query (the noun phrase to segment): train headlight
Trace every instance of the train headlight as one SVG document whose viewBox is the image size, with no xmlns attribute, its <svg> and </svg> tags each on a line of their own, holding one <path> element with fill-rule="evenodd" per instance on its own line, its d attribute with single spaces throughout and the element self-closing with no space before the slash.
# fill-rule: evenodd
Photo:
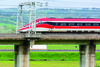
<svg viewBox="0 0 100 67">
<path fill-rule="evenodd" d="M 37 22 L 42 23 L 42 21 L 40 20 Z"/>
</svg>

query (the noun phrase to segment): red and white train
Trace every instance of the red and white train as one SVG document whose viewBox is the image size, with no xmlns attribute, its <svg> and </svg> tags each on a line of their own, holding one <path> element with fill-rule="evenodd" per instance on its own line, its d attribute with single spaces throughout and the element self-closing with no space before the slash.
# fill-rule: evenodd
<svg viewBox="0 0 100 67">
<path fill-rule="evenodd" d="M 100 32 L 100 19 L 96 18 L 40 18 L 36 20 L 36 31 L 39 32 L 60 32 L 75 31 L 80 31 L 84 32 L 85 31 L 89 31 L 90 32 L 91 31 Z M 29 24 L 24 25 L 24 26 L 19 29 L 19 32 L 26 32 L 33 29 L 32 28 L 34 28 L 34 24 L 33 27 L 32 27 L 32 23 L 30 23 L 30 24 L 30 30 L 29 28 Z"/>
</svg>

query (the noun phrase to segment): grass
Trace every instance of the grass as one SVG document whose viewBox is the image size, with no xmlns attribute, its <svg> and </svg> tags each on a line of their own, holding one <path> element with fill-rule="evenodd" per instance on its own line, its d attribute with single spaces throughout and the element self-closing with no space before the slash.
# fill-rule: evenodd
<svg viewBox="0 0 100 67">
<path fill-rule="evenodd" d="M 29 59 L 32 61 L 34 60 L 39 61 L 39 60 L 44 61 L 44 60 L 47 61 L 62 61 L 60 60 L 65 61 L 78 61 L 79 59 L 79 52 L 31 52 L 29 53 L 30 57 Z M 14 60 L 14 52 L 0 52 L 0 60 Z M 95 61 L 100 60 L 100 52 L 95 52 L 95 60 L 97 60 Z"/>
<path fill-rule="evenodd" d="M 79 67 L 79 62 L 77 61 L 39 61 L 33 62 L 35 61 L 31 62 L 30 63 L 30 67 L 33 67 L 31 66 L 36 67 Z"/>
<path fill-rule="evenodd" d="M 79 45 L 47 45 L 47 49 L 67 49 L 74 50 L 78 50 L 79 49 Z M 0 45 L 0 49 L 14 49 L 14 45 Z M 100 49 L 100 45 L 96 45 L 96 50 L 99 49 Z M 77 46 L 77 48 L 74 47 Z"/>
<path fill-rule="evenodd" d="M 100 67 L 100 61 L 95 61 L 95 67 Z"/>
<path fill-rule="evenodd" d="M 14 45 L 0 45 L 0 49 L 14 49 Z"/>
<path fill-rule="evenodd" d="M 79 61 L 30 61 L 29 64 L 30 67 L 79 67 Z M 79 49 L 79 45 L 47 45 L 47 49 Z M 0 61 L 0 67 L 14 67 L 14 61 Z M 14 45 L 6 45 L 4 46 L 4 45 L 0 45 L 0 49 L 14 49 Z M 100 61 L 95 61 L 95 67 L 100 67 Z M 96 45 L 96 49 L 100 49 L 100 45 Z M 99 56 L 99 52 L 98 51 L 96 55 L 98 59 L 100 56 Z M 6 59 L 10 59 L 11 56 L 9 55 L 9 58 L 6 58 Z M 77 48 L 74 47 L 77 46 Z M 32 55 L 32 56 L 35 56 L 35 55 Z M 37 57 L 39 58 L 38 56 Z M 13 56 L 14 57 L 14 56 Z M 5 58 L 5 57 L 4 58 Z"/>
<path fill-rule="evenodd" d="M 60 60 L 64 61 L 62 60 L 69 61 L 73 61 L 71 60 L 78 61 L 79 59 L 79 52 L 74 52 L 76 53 L 72 52 L 30 52 L 29 55 L 30 53 L 30 58 L 28 59 L 32 60 L 36 60 L 36 61 L 40 60 L 44 61 L 42 60 L 49 60 L 51 61 L 54 60 L 52 61 L 56 60 Z M 0 60 L 14 60 L 14 52 L 0 52 Z M 99 57 L 98 58 L 99 60 Z"/>
<path fill-rule="evenodd" d="M 79 61 L 30 61 L 29 63 L 29 67 L 75 67 L 73 66 L 78 67 L 79 67 Z M 14 67 L 14 61 L 0 61 L 0 67 Z"/>
<path fill-rule="evenodd" d="M 47 49 L 74 49 L 72 50 L 77 49 L 78 51 L 79 47 L 78 45 L 47 45 Z M 0 45 L 0 49 L 14 49 L 14 45 Z M 77 48 L 74 47 L 77 46 Z"/>
<path fill-rule="evenodd" d="M 79 45 L 47 45 L 47 49 L 72 49 L 73 50 L 77 49 L 78 50 L 79 49 Z M 77 46 L 77 48 L 74 47 Z"/>
<path fill-rule="evenodd" d="M 96 50 L 100 50 L 100 45 L 96 45 Z"/>
<path fill-rule="evenodd" d="M 29 63 L 29 67 L 79 67 L 79 61 L 30 61 Z M 14 67 L 14 61 L 0 61 L 0 67 Z M 96 67 L 100 66 L 100 61 L 95 61 L 95 67 Z"/>
</svg>

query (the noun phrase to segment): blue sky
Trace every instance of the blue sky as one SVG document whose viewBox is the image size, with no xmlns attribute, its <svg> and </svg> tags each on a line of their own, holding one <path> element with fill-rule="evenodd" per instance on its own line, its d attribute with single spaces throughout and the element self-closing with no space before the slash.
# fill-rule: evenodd
<svg viewBox="0 0 100 67">
<path fill-rule="evenodd" d="M 48 2 L 48 6 L 46 7 L 51 8 L 91 8 L 95 7 L 96 8 L 100 8 L 100 0 L 0 0 L 0 8 L 9 8 L 16 7 L 17 9 L 17 5 L 22 2 L 33 1 L 37 1 L 44 2 L 42 3 Z"/>
</svg>

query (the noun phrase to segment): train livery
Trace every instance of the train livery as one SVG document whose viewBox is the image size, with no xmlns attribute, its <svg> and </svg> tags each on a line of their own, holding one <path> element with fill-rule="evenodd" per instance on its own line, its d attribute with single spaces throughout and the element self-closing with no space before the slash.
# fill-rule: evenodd
<svg viewBox="0 0 100 67">
<path fill-rule="evenodd" d="M 39 32 L 60 32 L 75 31 L 82 31 L 82 32 L 86 31 L 91 32 L 89 31 L 100 32 L 100 19 L 98 18 L 40 18 L 36 20 L 36 31 Z M 26 32 L 30 30 L 31 32 L 33 30 L 34 32 L 34 24 L 33 22 L 33 26 L 32 28 L 32 23 L 28 24 L 27 24 L 20 28 L 19 31 L 20 32 Z M 29 27 L 30 25 L 30 29 Z"/>
</svg>

